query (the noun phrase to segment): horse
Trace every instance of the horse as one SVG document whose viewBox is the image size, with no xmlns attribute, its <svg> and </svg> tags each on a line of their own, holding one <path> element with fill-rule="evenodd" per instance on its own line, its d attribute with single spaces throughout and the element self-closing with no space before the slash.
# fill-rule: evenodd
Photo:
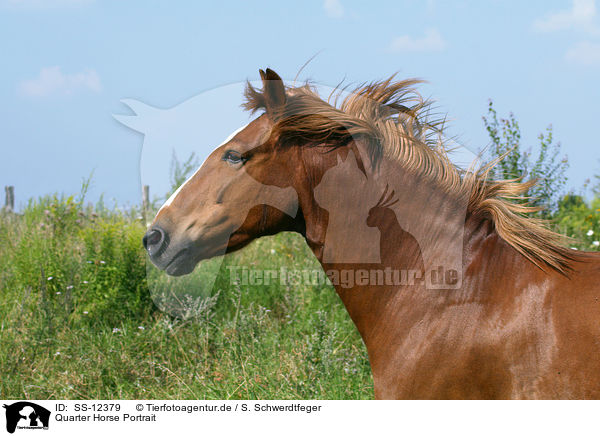
<svg viewBox="0 0 600 436">
<path fill-rule="evenodd" d="M 262 113 L 216 148 L 192 177 L 161 207 L 142 240 L 153 265 L 174 276 L 190 273 L 199 261 L 240 249 L 261 236 L 288 231 L 300 233 L 330 278 L 338 274 L 353 274 L 352 287 L 331 280 L 366 346 L 374 381 L 375 399 L 600 399 L 600 253 L 576 251 L 565 246 L 565 240 L 534 214 L 538 210 L 521 200 L 536 181 L 504 180 L 492 176 L 493 163 L 463 170 L 451 163 L 443 134 L 444 122 L 431 116 L 431 102 L 420 97 L 416 87 L 421 81 L 388 79 L 340 91 L 325 101 L 311 85 L 286 86 L 276 72 L 260 70 L 262 90 L 247 83 L 244 108 Z"/>
</svg>

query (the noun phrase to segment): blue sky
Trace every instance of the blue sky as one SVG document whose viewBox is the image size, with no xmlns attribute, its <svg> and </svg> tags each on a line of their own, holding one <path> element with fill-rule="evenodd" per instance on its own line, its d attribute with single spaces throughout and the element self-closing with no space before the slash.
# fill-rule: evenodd
<svg viewBox="0 0 600 436">
<path fill-rule="evenodd" d="M 600 93 L 600 17 L 594 0 L 562 1 L 396 1 L 372 3 L 343 0 L 288 2 L 186 2 L 75 0 L 0 0 L 0 99 L 0 130 L 2 134 L 2 157 L 0 161 L 0 185 L 15 184 L 17 202 L 50 192 L 78 193 L 82 178 L 95 171 L 90 200 L 96 200 L 101 193 L 121 204 L 139 202 L 140 193 L 139 165 L 143 136 L 119 124 L 111 115 L 131 113 L 120 100 L 130 97 L 160 108 L 169 108 L 203 92 L 258 77 L 258 69 L 269 66 L 290 81 L 305 61 L 320 52 L 299 77 L 332 87 L 345 78 L 347 82 L 361 82 L 384 78 L 397 71 L 401 77 L 420 77 L 430 82 L 421 91 L 437 100 L 440 110 L 449 114 L 451 130 L 469 150 L 476 150 L 489 143 L 481 118 L 491 97 L 502 116 L 513 110 L 520 123 L 525 147 L 537 144 L 536 137 L 550 122 L 570 161 L 568 186 L 578 192 L 586 179 L 600 172 L 600 141 L 592 127 L 598 124 Z M 239 124 L 241 98 L 225 91 L 232 112 L 222 120 L 198 121 L 206 131 L 206 140 L 198 147 L 213 147 Z M 171 143 L 163 145 L 170 154 Z"/>
</svg>

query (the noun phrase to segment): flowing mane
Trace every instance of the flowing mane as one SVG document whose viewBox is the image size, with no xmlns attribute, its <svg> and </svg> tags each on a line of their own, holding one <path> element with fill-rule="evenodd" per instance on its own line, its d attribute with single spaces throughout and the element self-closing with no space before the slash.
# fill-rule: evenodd
<svg viewBox="0 0 600 436">
<path fill-rule="evenodd" d="M 492 180 L 489 174 L 500 159 L 479 168 L 472 167 L 466 171 L 459 169 L 448 157 L 449 148 L 444 136 L 445 119 L 432 116 L 432 101 L 422 99 L 415 86 L 423 81 L 416 79 L 395 81 L 393 76 L 386 80 L 362 85 L 347 93 L 345 89 L 336 89 L 325 102 L 310 84 L 286 89 L 287 100 L 284 107 L 271 115 L 276 122 L 271 133 L 281 138 L 284 145 L 288 139 L 301 144 L 329 144 L 333 146 L 346 144 L 354 140 L 366 141 L 373 163 L 383 158 L 395 159 L 406 169 L 429 179 L 448 194 L 465 195 L 468 200 L 468 214 L 482 216 L 492 221 L 499 236 L 524 256 L 540 268 L 547 266 L 564 274 L 570 270 L 576 253 L 563 246 L 566 238 L 552 231 L 544 220 L 530 216 L 540 208 L 511 201 L 525 198 L 524 194 L 537 182 L 531 181 L 523 183 L 518 179 L 504 180 Z M 252 111 L 266 109 L 265 94 L 248 83 L 245 92 L 246 101 L 243 106 Z"/>
</svg>

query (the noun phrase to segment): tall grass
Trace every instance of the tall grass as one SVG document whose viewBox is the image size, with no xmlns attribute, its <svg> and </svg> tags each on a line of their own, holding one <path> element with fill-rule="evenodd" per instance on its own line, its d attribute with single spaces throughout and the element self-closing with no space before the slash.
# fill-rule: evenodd
<svg viewBox="0 0 600 436">
<path fill-rule="evenodd" d="M 320 267 L 301 239 L 295 234 L 283 234 L 258 240 L 240 252 L 226 256 L 221 265 L 215 263 L 217 277 L 213 286 L 206 286 L 201 271 L 177 282 L 148 267 L 140 241 L 145 229 L 138 210 L 123 211 L 108 209 L 101 203 L 93 207 L 83 207 L 83 195 L 78 198 L 53 195 L 30 202 L 21 215 L 0 213 L 0 397 L 8 399 L 151 399 L 251 399 L 372 398 L 372 381 L 366 352 L 360 338 L 332 287 L 327 284 L 283 284 L 279 281 L 253 286 L 232 282 L 227 266 L 238 265 L 266 269 L 314 269 Z M 160 300 L 161 292 L 179 288 L 196 290 L 192 297 L 180 299 L 181 306 L 170 311 L 178 317 L 157 309 L 151 297 Z"/>
</svg>

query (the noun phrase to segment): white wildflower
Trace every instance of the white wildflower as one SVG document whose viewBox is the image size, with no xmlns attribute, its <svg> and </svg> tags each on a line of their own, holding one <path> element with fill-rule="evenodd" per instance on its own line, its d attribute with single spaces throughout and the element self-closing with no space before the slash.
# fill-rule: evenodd
<svg viewBox="0 0 600 436">
<path fill-rule="evenodd" d="M 595 233 L 594 232 L 593 230 L 589 230 L 587 233 L 587 236 L 591 236 Z"/>
<path fill-rule="evenodd" d="M 600 241 L 593 241 L 592 245 L 596 247 L 600 246 Z"/>
</svg>

